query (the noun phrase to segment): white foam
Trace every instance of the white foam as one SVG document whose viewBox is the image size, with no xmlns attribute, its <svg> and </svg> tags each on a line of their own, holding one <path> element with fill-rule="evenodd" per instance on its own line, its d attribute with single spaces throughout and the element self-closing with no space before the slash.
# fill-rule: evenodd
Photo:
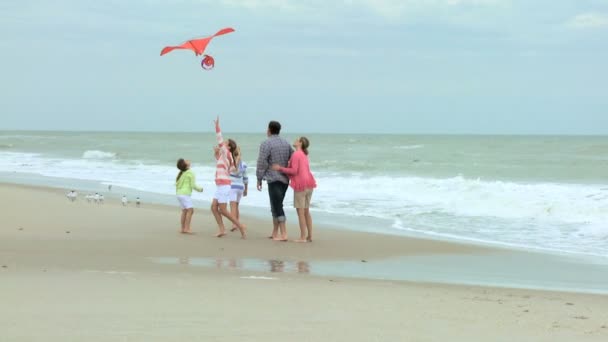
<svg viewBox="0 0 608 342">
<path fill-rule="evenodd" d="M 583 225 L 578 229 L 577 234 L 583 236 L 587 237 L 591 237 L 604 240 L 607 245 L 608 243 L 608 222 L 603 224 L 589 224 Z"/>
<path fill-rule="evenodd" d="M 424 147 L 424 145 L 403 145 L 401 146 L 395 146 L 394 149 L 407 150 L 419 149 Z"/>
<path fill-rule="evenodd" d="M 336 212 L 343 212 L 354 215 L 373 216 L 392 218 L 398 213 L 413 215 L 438 213 L 470 217 L 492 217 L 506 219 L 528 219 L 556 223 L 601 223 L 608 222 L 608 199 L 588 196 L 597 192 L 601 186 L 593 185 L 545 183 L 529 184 L 495 181 L 470 180 L 460 176 L 446 179 L 414 177 L 338 177 L 331 176 L 318 178 L 319 190 L 315 193 L 317 201 L 325 202 L 320 206 Z"/>
<path fill-rule="evenodd" d="M 115 158 L 117 154 L 112 152 L 108 152 L 97 150 L 88 150 L 83 153 L 82 158 L 87 159 L 111 159 Z"/>
</svg>

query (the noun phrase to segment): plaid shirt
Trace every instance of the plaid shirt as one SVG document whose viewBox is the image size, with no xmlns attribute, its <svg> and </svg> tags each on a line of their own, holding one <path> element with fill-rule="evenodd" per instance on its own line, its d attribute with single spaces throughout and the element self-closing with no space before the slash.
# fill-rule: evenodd
<svg viewBox="0 0 608 342">
<path fill-rule="evenodd" d="M 286 184 L 289 184 L 289 178 L 284 174 L 280 172 L 271 170 L 271 166 L 274 164 L 278 164 L 283 167 L 287 167 L 289 161 L 294 151 L 290 144 L 284 139 L 277 135 L 273 135 L 261 144 L 257 164 L 256 175 L 259 183 L 264 179 L 268 182 L 280 181 Z"/>
</svg>

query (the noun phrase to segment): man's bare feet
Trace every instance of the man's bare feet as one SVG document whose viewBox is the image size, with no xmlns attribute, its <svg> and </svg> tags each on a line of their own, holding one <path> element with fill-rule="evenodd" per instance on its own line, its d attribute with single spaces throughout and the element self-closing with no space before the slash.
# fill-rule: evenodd
<svg viewBox="0 0 608 342">
<path fill-rule="evenodd" d="M 288 240 L 288 238 L 286 237 L 282 238 L 284 237 L 276 237 L 271 239 L 274 241 L 285 242 L 289 241 Z"/>
<path fill-rule="evenodd" d="M 310 242 L 306 239 L 295 239 L 297 240 L 293 240 L 293 242 L 300 243 L 305 243 Z"/>
<path fill-rule="evenodd" d="M 226 234 L 225 232 L 220 232 L 214 235 L 216 236 L 214 237 L 221 238 L 223 237 L 227 235 Z"/>
<path fill-rule="evenodd" d="M 194 235 L 197 233 L 195 233 L 190 230 L 186 231 L 183 231 L 180 233 L 190 235 Z"/>
</svg>

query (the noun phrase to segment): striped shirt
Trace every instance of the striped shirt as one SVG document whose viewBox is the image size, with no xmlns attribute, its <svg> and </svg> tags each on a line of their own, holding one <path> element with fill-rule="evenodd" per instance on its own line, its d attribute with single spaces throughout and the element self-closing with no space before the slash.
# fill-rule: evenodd
<svg viewBox="0 0 608 342">
<path fill-rule="evenodd" d="M 216 136 L 218 144 L 219 150 L 215 155 L 216 159 L 216 166 L 215 181 L 216 185 L 231 185 L 230 170 L 233 164 L 232 155 L 228 149 L 224 142 L 219 124 L 216 124 Z"/>
<path fill-rule="evenodd" d="M 274 164 L 278 164 L 283 167 L 287 167 L 290 159 L 294 151 L 290 144 L 284 139 L 277 135 L 273 135 L 261 144 L 257 164 L 256 175 L 259 183 L 264 179 L 269 183 L 277 181 L 287 184 L 289 184 L 289 178 L 284 174 L 280 172 L 272 170 L 271 167 Z"/>
<path fill-rule="evenodd" d="M 240 160 L 237 171 L 234 167 L 230 175 L 231 179 L 231 189 L 243 190 L 245 189 L 245 185 L 248 184 L 247 167 L 246 163 Z"/>
</svg>

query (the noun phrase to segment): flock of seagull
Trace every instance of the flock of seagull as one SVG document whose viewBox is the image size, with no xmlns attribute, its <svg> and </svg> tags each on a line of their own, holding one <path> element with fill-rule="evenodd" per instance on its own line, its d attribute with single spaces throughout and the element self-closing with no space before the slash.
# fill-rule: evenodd
<svg viewBox="0 0 608 342">
<path fill-rule="evenodd" d="M 84 196 L 87 202 L 90 203 L 103 204 L 105 200 L 104 194 L 96 193 L 94 194 L 88 194 Z M 66 195 L 66 196 L 70 202 L 75 202 L 78 198 L 78 194 L 75 190 L 70 190 Z M 123 206 L 126 206 L 130 203 L 126 195 L 122 195 L 121 202 Z M 140 208 L 141 202 L 138 196 L 135 201 L 136 206 Z M 108 188 L 111 190 L 111 187 Z"/>
</svg>

